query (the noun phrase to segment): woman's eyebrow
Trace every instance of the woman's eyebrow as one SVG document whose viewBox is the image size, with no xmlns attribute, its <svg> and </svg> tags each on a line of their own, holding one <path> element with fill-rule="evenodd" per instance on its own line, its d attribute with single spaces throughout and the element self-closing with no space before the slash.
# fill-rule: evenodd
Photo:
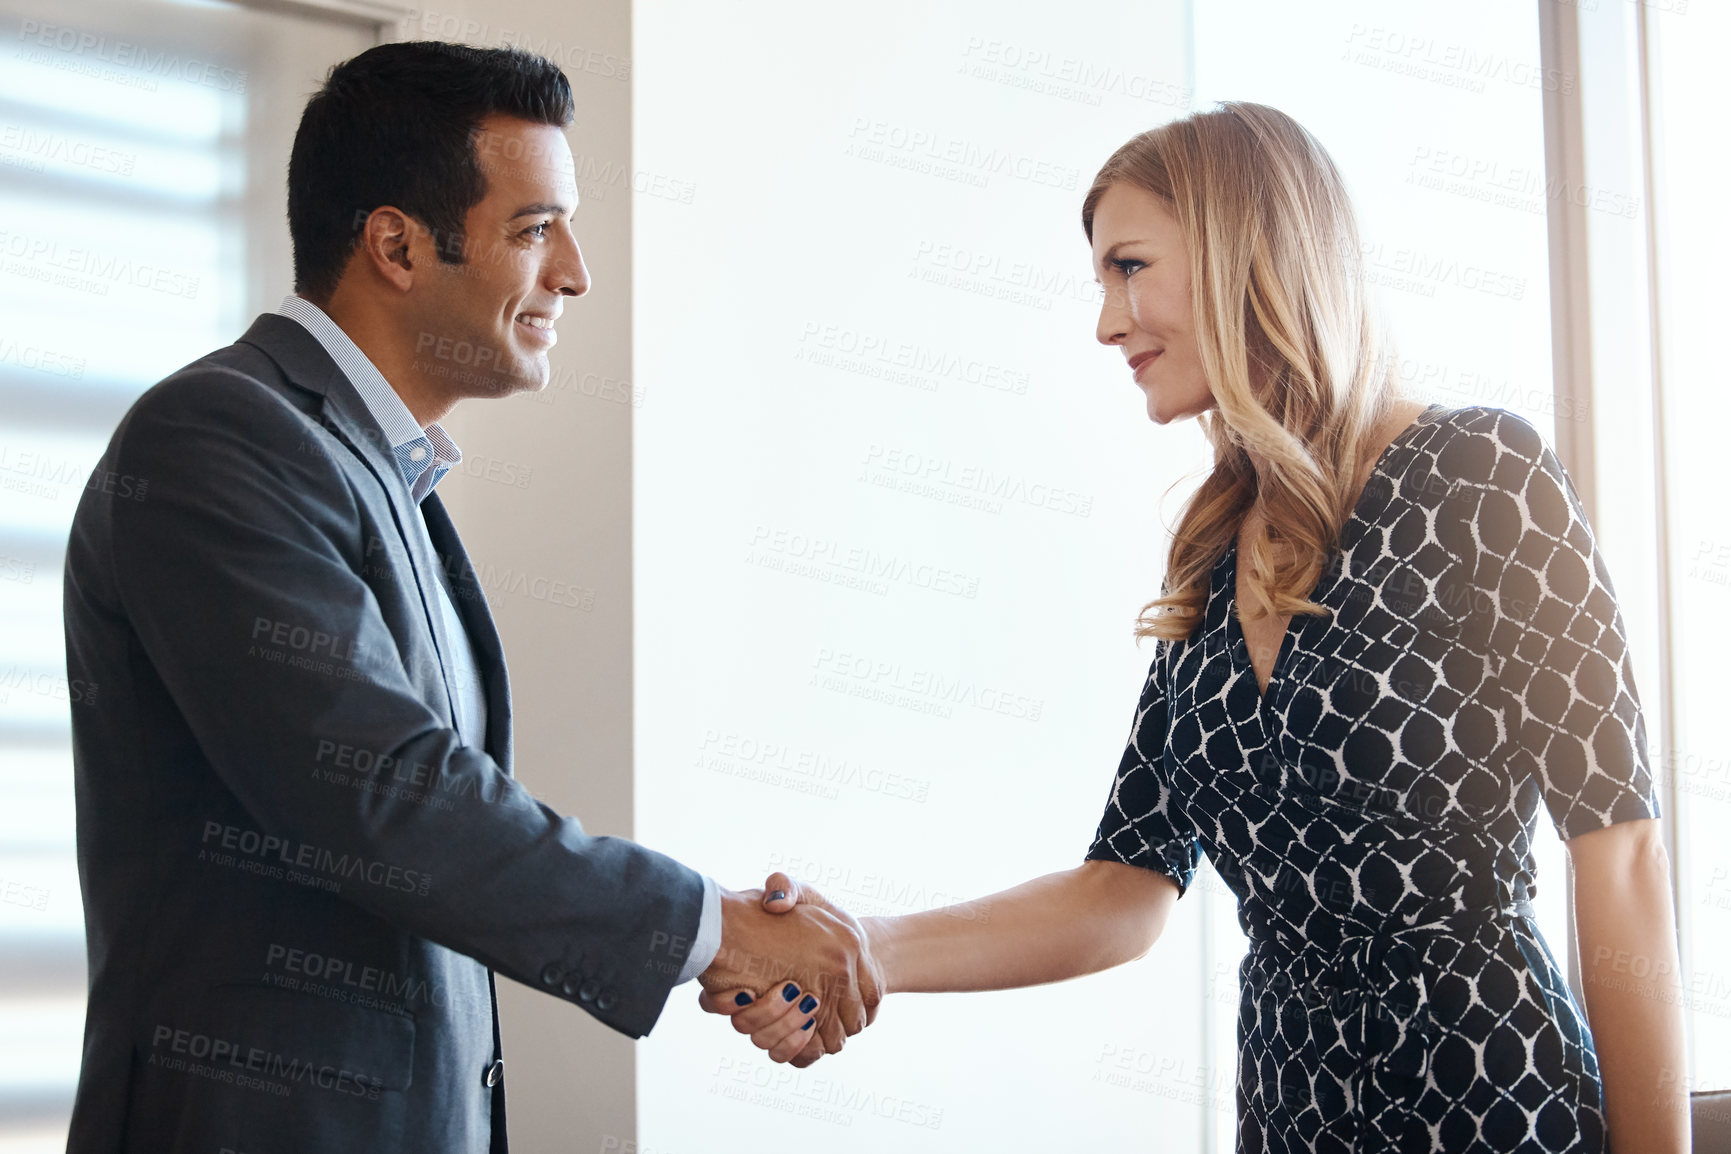
<svg viewBox="0 0 1731 1154">
<path fill-rule="evenodd" d="M 1110 246 L 1101 257 L 1100 267 L 1103 268 L 1111 264 L 1116 258 L 1122 248 L 1146 242 L 1141 238 L 1133 238 L 1119 241 Z M 1096 284 L 1101 284 L 1100 279 L 1097 275 L 1094 279 Z"/>
</svg>

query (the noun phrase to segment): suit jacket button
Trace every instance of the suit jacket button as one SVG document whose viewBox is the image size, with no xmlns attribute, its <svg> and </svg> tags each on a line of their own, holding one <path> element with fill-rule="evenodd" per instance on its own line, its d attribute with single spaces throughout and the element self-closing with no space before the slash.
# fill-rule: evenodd
<svg viewBox="0 0 1731 1154">
<path fill-rule="evenodd" d="M 598 1009 L 605 1012 L 609 1010 L 616 1004 L 617 998 L 613 991 L 609 990 L 601 993 L 597 999 L 595 1004 Z"/>
<path fill-rule="evenodd" d="M 600 991 L 600 983 L 594 979 L 589 979 L 583 983 L 577 993 L 577 997 L 583 1002 L 593 1002 L 597 997 Z"/>
<path fill-rule="evenodd" d="M 582 980 L 581 975 L 574 972 L 565 977 L 560 988 L 567 997 L 577 996 Z"/>
<path fill-rule="evenodd" d="M 544 984 L 551 987 L 559 985 L 562 975 L 562 971 L 557 964 L 549 964 L 542 970 L 541 977 Z"/>
<path fill-rule="evenodd" d="M 490 1088 L 494 1087 L 501 1081 L 503 1074 L 503 1059 L 496 1059 L 487 1069 L 484 1076 L 484 1084 Z"/>
</svg>

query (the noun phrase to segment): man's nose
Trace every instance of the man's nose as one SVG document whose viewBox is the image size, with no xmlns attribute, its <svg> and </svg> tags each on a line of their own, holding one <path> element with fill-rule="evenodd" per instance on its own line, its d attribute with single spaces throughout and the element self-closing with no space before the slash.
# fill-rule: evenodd
<svg viewBox="0 0 1731 1154">
<path fill-rule="evenodd" d="M 554 255 L 549 265 L 547 287 L 561 295 L 570 296 L 583 296 L 591 287 L 591 279 L 578 245 L 573 240 L 568 250 Z"/>
</svg>

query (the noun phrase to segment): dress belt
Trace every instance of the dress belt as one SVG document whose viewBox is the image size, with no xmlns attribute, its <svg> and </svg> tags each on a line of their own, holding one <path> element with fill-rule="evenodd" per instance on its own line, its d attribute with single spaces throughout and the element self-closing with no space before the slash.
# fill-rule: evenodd
<svg viewBox="0 0 1731 1154">
<path fill-rule="evenodd" d="M 1354 933 L 1343 937 L 1329 970 L 1339 975 L 1341 989 L 1359 1000 L 1346 1020 L 1343 1039 L 1362 1075 L 1374 1070 L 1405 1079 L 1422 1080 L 1429 1071 L 1438 1032 L 1430 1011 L 1429 990 L 1423 974 L 1421 950 L 1417 947 L 1427 935 L 1467 928 L 1468 934 L 1479 925 L 1514 917 L 1534 918 L 1532 902 L 1523 898 L 1500 908 L 1483 908 L 1458 912 L 1413 926 Z M 1252 941 L 1252 954 L 1271 946 L 1290 953 L 1318 953 L 1301 940 L 1294 946 L 1276 937 Z"/>
</svg>

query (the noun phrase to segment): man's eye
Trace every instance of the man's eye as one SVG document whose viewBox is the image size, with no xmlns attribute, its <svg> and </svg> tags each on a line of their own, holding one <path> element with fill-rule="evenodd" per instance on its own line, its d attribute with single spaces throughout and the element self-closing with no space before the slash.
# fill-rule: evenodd
<svg viewBox="0 0 1731 1154">
<path fill-rule="evenodd" d="M 542 222 L 525 230 L 526 234 L 531 235 L 538 239 L 545 236 L 545 230 L 551 227 L 551 222 Z"/>
</svg>

